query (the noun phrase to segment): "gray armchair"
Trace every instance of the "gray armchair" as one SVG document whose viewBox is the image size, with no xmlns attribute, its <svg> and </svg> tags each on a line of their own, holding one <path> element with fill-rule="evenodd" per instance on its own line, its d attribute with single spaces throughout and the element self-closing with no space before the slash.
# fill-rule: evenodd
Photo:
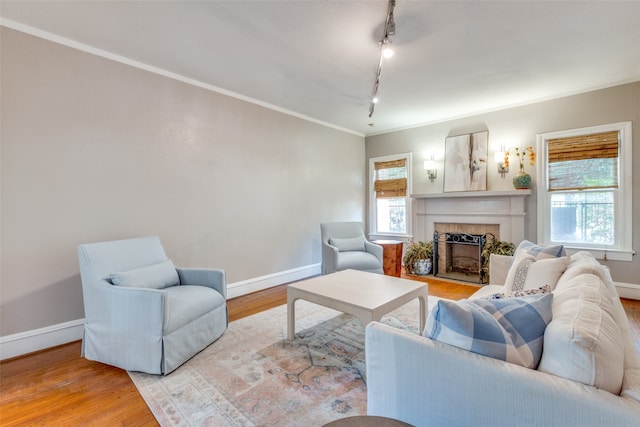
<svg viewBox="0 0 640 427">
<path fill-rule="evenodd" d="M 197 269 L 175 268 L 167 257 L 158 237 L 145 237 L 132 239 L 79 245 L 78 250 L 85 314 L 82 354 L 86 358 L 122 368 L 127 370 L 167 375 L 221 336 L 228 327 L 227 296 L 225 272 L 219 269 Z"/>
<path fill-rule="evenodd" d="M 321 223 L 322 257 L 322 274 L 327 274 L 347 269 L 353 269 L 383 274 L 383 250 L 382 246 L 369 242 L 365 237 L 362 224 L 358 222 Z"/>
</svg>

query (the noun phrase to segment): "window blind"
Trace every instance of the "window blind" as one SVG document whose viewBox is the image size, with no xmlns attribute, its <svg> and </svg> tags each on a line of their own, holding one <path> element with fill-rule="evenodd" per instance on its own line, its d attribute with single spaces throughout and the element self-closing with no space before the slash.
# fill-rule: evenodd
<svg viewBox="0 0 640 427">
<path fill-rule="evenodd" d="M 594 134 L 552 139 L 548 140 L 547 154 L 548 163 L 549 191 L 578 190 L 618 187 L 618 168 L 619 136 L 618 131 L 607 132 Z"/>
<path fill-rule="evenodd" d="M 389 198 L 406 197 L 407 185 L 406 159 L 398 159 L 389 161 L 377 162 L 374 163 L 375 174 L 374 189 L 376 194 L 376 198 Z"/>
</svg>

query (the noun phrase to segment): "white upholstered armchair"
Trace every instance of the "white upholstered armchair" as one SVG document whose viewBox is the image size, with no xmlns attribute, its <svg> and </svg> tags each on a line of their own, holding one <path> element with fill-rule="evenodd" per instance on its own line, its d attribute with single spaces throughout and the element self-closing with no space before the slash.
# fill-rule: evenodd
<svg viewBox="0 0 640 427">
<path fill-rule="evenodd" d="M 369 242 L 365 237 L 362 224 L 358 222 L 321 223 L 322 257 L 322 274 L 327 274 L 347 269 L 353 269 L 383 274 L 383 250 L 382 246 Z"/>
<path fill-rule="evenodd" d="M 226 302 L 227 291 L 224 271 L 219 269 L 195 269 L 175 268 L 167 257 L 158 237 L 144 237 L 131 239 L 80 245 L 78 251 L 83 291 L 85 318 L 82 354 L 86 358 L 129 370 L 157 374 L 168 374 L 221 336 L 228 327 L 228 318 Z"/>
</svg>

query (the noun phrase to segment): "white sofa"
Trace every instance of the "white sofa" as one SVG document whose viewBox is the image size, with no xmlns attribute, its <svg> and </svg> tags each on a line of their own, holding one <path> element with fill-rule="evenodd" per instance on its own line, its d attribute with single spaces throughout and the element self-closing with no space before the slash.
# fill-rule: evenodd
<svg viewBox="0 0 640 427">
<path fill-rule="evenodd" d="M 628 321 L 607 268 L 602 266 L 587 251 L 574 254 L 553 291 L 552 318 L 545 331 L 542 358 L 537 370 L 527 368 L 467 351 L 450 345 L 375 322 L 366 327 L 366 360 L 369 415 L 390 417 L 418 426 L 633 426 L 640 427 L 640 357 L 631 334 Z M 610 316 L 619 328 L 618 345 L 606 345 L 599 349 L 577 348 L 589 344 L 589 338 L 595 338 L 595 346 L 604 344 L 595 331 L 586 339 L 570 328 L 571 339 L 553 339 L 553 335 L 571 311 L 589 322 Z M 512 258 L 492 256 L 490 270 L 491 284 L 480 289 L 470 298 L 479 298 L 502 290 Z M 620 373 L 620 392 L 616 394 L 589 384 L 616 381 L 615 371 Z M 609 360 L 602 360 L 602 355 L 594 354 L 601 350 Z M 556 375 L 543 371 L 551 366 Z M 584 367 L 593 366 L 585 374 Z M 587 300 L 593 301 L 595 294 L 596 306 Z M 588 312 L 597 306 L 599 311 Z"/>
</svg>

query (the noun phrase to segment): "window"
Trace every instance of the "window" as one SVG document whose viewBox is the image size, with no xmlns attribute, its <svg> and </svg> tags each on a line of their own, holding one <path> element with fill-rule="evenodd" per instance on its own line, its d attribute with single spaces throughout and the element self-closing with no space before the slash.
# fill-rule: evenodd
<svg viewBox="0 0 640 427">
<path fill-rule="evenodd" d="M 611 259 L 632 260 L 631 234 L 632 221 L 631 214 L 631 122 L 620 123 L 544 134 L 538 136 L 538 148 L 541 160 L 538 165 L 538 240 L 545 244 L 562 244 L 569 249 L 593 251 L 596 256 Z"/>
<path fill-rule="evenodd" d="M 372 234 L 383 235 L 401 235 L 405 236 L 409 234 L 410 226 L 409 212 L 410 202 L 409 196 L 410 192 L 410 184 L 409 179 L 411 158 L 410 154 L 399 155 L 370 159 L 371 194 L 370 199 L 370 219 Z"/>
</svg>

